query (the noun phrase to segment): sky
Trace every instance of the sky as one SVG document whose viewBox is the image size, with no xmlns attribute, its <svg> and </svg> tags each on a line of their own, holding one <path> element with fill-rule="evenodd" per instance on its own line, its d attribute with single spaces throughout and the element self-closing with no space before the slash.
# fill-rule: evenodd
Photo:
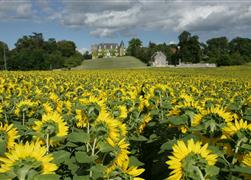
<svg viewBox="0 0 251 180">
<path fill-rule="evenodd" d="M 0 0 L 0 41 L 7 43 L 10 49 L 15 48 L 15 42 L 24 35 L 31 35 L 32 32 L 43 33 L 45 39 L 54 38 L 57 40 L 71 40 L 75 42 L 79 51 L 89 50 L 92 44 L 105 42 L 110 43 L 119 43 L 122 39 L 126 44 L 132 38 L 140 38 L 145 46 L 151 41 L 157 43 L 178 43 L 177 37 L 184 30 L 188 31 L 193 35 L 199 35 L 201 41 L 205 41 L 213 37 L 225 36 L 231 39 L 237 36 L 251 38 L 251 0 L 152 0 Z"/>
</svg>

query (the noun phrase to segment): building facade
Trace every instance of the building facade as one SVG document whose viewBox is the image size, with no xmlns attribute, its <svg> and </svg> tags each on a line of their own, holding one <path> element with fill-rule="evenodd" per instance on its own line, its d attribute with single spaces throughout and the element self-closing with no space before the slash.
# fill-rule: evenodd
<svg viewBox="0 0 251 180">
<path fill-rule="evenodd" d="M 120 45 L 117 43 L 104 43 L 96 44 L 92 45 L 91 49 L 92 53 L 92 59 L 103 58 L 108 58 L 112 57 L 125 56 L 126 52 L 125 46 L 123 41 L 121 41 Z"/>
</svg>

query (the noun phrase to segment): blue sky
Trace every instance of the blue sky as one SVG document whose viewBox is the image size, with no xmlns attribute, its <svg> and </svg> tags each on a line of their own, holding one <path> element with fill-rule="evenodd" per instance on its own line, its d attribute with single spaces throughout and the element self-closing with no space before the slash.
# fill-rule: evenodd
<svg viewBox="0 0 251 180">
<path fill-rule="evenodd" d="M 103 42 L 119 42 L 123 39 L 126 44 L 133 37 L 138 37 L 147 45 L 149 41 L 160 43 L 178 42 L 177 37 L 181 31 L 187 30 L 193 34 L 199 35 L 202 42 L 212 37 L 222 36 L 226 36 L 230 39 L 237 36 L 247 37 L 251 38 L 251 1 L 247 0 L 241 0 L 237 1 L 233 0 L 168 0 L 0 0 L 0 41 L 6 42 L 10 48 L 14 48 L 15 41 L 24 35 L 29 35 L 33 32 L 39 32 L 43 33 L 45 39 L 54 38 L 57 40 L 70 40 L 74 41 L 79 49 L 90 49 L 91 44 Z"/>
</svg>

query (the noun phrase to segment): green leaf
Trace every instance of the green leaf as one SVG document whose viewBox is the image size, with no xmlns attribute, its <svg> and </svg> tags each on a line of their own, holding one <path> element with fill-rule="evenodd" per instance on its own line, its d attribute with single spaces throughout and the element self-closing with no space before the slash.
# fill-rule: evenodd
<svg viewBox="0 0 251 180">
<path fill-rule="evenodd" d="M 149 140 L 145 137 L 141 135 L 137 136 L 134 136 L 130 137 L 130 140 L 135 141 L 145 141 Z"/>
<path fill-rule="evenodd" d="M 93 173 L 92 172 L 93 176 L 93 179 L 96 179 L 103 178 L 103 174 L 104 174 L 106 168 L 102 165 L 94 165 L 96 166 L 92 166 L 90 169 Z"/>
<path fill-rule="evenodd" d="M 89 180 L 90 179 L 89 175 L 85 175 L 87 176 L 75 176 L 74 175 L 73 180 Z"/>
<path fill-rule="evenodd" d="M 34 178 L 34 180 L 59 180 L 60 178 L 60 176 L 55 174 L 46 174 L 42 175 L 39 175 Z"/>
<path fill-rule="evenodd" d="M 6 142 L 1 140 L 0 141 L 0 155 L 3 155 L 6 151 Z"/>
<path fill-rule="evenodd" d="M 110 145 L 104 142 L 100 142 L 98 145 L 99 145 L 99 150 L 104 153 L 110 152 L 114 150 L 114 148 Z"/>
<path fill-rule="evenodd" d="M 181 125 L 186 124 L 187 120 L 187 116 L 185 115 L 186 116 L 181 116 L 177 117 L 179 116 L 169 117 L 168 120 L 169 122 L 174 125 Z"/>
<path fill-rule="evenodd" d="M 11 179 L 8 175 L 4 174 L 0 174 L 0 179 L 2 180 L 7 179 Z M 14 177 L 13 176 L 13 178 L 14 178 Z"/>
<path fill-rule="evenodd" d="M 73 157 L 69 159 L 67 159 L 66 158 L 65 163 L 72 172 L 75 173 L 79 167 L 76 162 L 75 158 Z"/>
<path fill-rule="evenodd" d="M 165 152 L 167 150 L 171 150 L 173 145 L 178 141 L 176 140 L 170 140 L 161 145 L 160 149 L 161 149 L 159 152 L 159 154 Z"/>
<path fill-rule="evenodd" d="M 251 121 L 251 116 L 249 115 L 245 116 L 243 116 L 243 119 L 249 121 Z"/>
<path fill-rule="evenodd" d="M 149 127 L 154 127 L 156 124 L 156 122 L 150 122 L 146 125 Z"/>
<path fill-rule="evenodd" d="M 251 174 L 251 168 L 250 167 L 246 167 L 236 166 L 231 170 L 234 172 L 244 173 L 247 174 Z"/>
<path fill-rule="evenodd" d="M 66 151 L 62 150 L 58 151 L 52 153 L 54 158 L 53 162 L 57 164 L 59 164 L 65 162 L 65 160 L 70 158 L 70 153 Z"/>
<path fill-rule="evenodd" d="M 96 160 L 97 158 L 97 156 L 89 156 L 86 152 L 80 151 L 79 151 L 75 153 L 76 161 L 80 163 L 90 163 Z"/>
<path fill-rule="evenodd" d="M 157 139 L 158 141 L 158 136 L 155 134 L 151 134 L 148 141 L 147 142 L 147 143 L 151 143 L 156 141 Z"/>
<path fill-rule="evenodd" d="M 84 132 L 71 132 L 73 133 L 69 134 L 68 139 L 69 141 L 77 143 L 79 142 L 82 143 L 88 143 L 90 141 L 90 137 L 89 134 L 88 134 Z"/>
<path fill-rule="evenodd" d="M 206 175 L 209 176 L 215 176 L 219 174 L 219 170 L 221 170 L 217 167 L 213 166 L 207 166 L 206 169 Z"/>
<path fill-rule="evenodd" d="M 247 144 L 243 144 L 242 143 L 241 148 L 249 150 L 251 150 L 251 145 Z"/>
<path fill-rule="evenodd" d="M 140 161 L 134 156 L 130 156 L 129 159 L 129 166 L 142 166 L 145 164 Z"/>
</svg>

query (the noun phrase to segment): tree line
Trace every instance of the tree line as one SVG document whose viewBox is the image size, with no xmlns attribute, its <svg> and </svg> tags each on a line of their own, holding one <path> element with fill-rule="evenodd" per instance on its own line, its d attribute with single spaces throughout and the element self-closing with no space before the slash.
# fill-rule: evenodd
<svg viewBox="0 0 251 180">
<path fill-rule="evenodd" d="M 28 36 L 24 36 L 18 40 L 15 44 L 15 48 L 10 51 L 6 43 L 0 41 L 0 69 L 5 69 L 4 62 L 4 53 L 5 51 L 7 62 L 7 70 L 47 70 L 61 68 L 70 68 L 79 65 L 84 60 L 82 59 L 87 59 L 91 58 L 89 53 L 87 52 L 83 55 L 76 50 L 76 46 L 74 42 L 66 40 L 57 41 L 52 38 L 45 40 L 42 33 L 34 33 Z"/>
<path fill-rule="evenodd" d="M 134 38 L 129 41 L 127 51 L 127 55 L 133 56 L 150 65 L 152 57 L 155 52 L 160 51 L 166 55 L 167 59 L 170 64 L 176 65 L 180 62 L 187 63 L 197 63 L 201 62 L 210 63 L 215 63 L 219 66 L 238 65 L 244 64 L 251 61 L 251 39 L 247 38 L 237 37 L 229 41 L 226 37 L 218 37 L 209 39 L 204 43 L 199 41 L 199 36 L 195 35 L 191 35 L 191 33 L 184 31 L 178 36 L 179 42 L 176 44 L 157 44 L 150 41 L 147 47 L 143 47 L 141 39 Z M 34 33 L 31 35 L 21 37 L 15 44 L 15 49 L 10 50 L 5 42 L 0 41 L 0 69 L 5 69 L 4 54 L 7 60 L 7 70 L 46 70 L 62 68 L 70 68 L 81 64 L 84 59 L 92 59 L 91 54 L 87 51 L 83 55 L 76 50 L 75 42 L 66 40 L 57 41 L 53 38 L 45 40 L 42 33 Z"/>
<path fill-rule="evenodd" d="M 201 62 L 210 63 L 214 63 L 220 66 L 239 65 L 247 63 L 251 61 L 251 39 L 247 38 L 237 37 L 231 40 L 231 41 L 226 38 L 228 37 L 220 37 L 212 38 L 208 40 L 204 43 L 199 41 L 199 36 L 195 35 L 191 35 L 191 32 L 183 31 L 178 38 L 180 43 L 174 44 L 167 44 L 165 43 L 161 44 L 157 44 L 150 42 L 147 47 L 142 47 L 142 42 L 139 38 L 134 38 L 129 41 L 127 50 L 127 54 L 138 58 L 147 64 L 151 64 L 152 55 L 157 51 L 161 51 L 166 55 L 167 59 L 170 64 L 177 65 L 180 61 L 184 63 L 197 63 Z"/>
</svg>

